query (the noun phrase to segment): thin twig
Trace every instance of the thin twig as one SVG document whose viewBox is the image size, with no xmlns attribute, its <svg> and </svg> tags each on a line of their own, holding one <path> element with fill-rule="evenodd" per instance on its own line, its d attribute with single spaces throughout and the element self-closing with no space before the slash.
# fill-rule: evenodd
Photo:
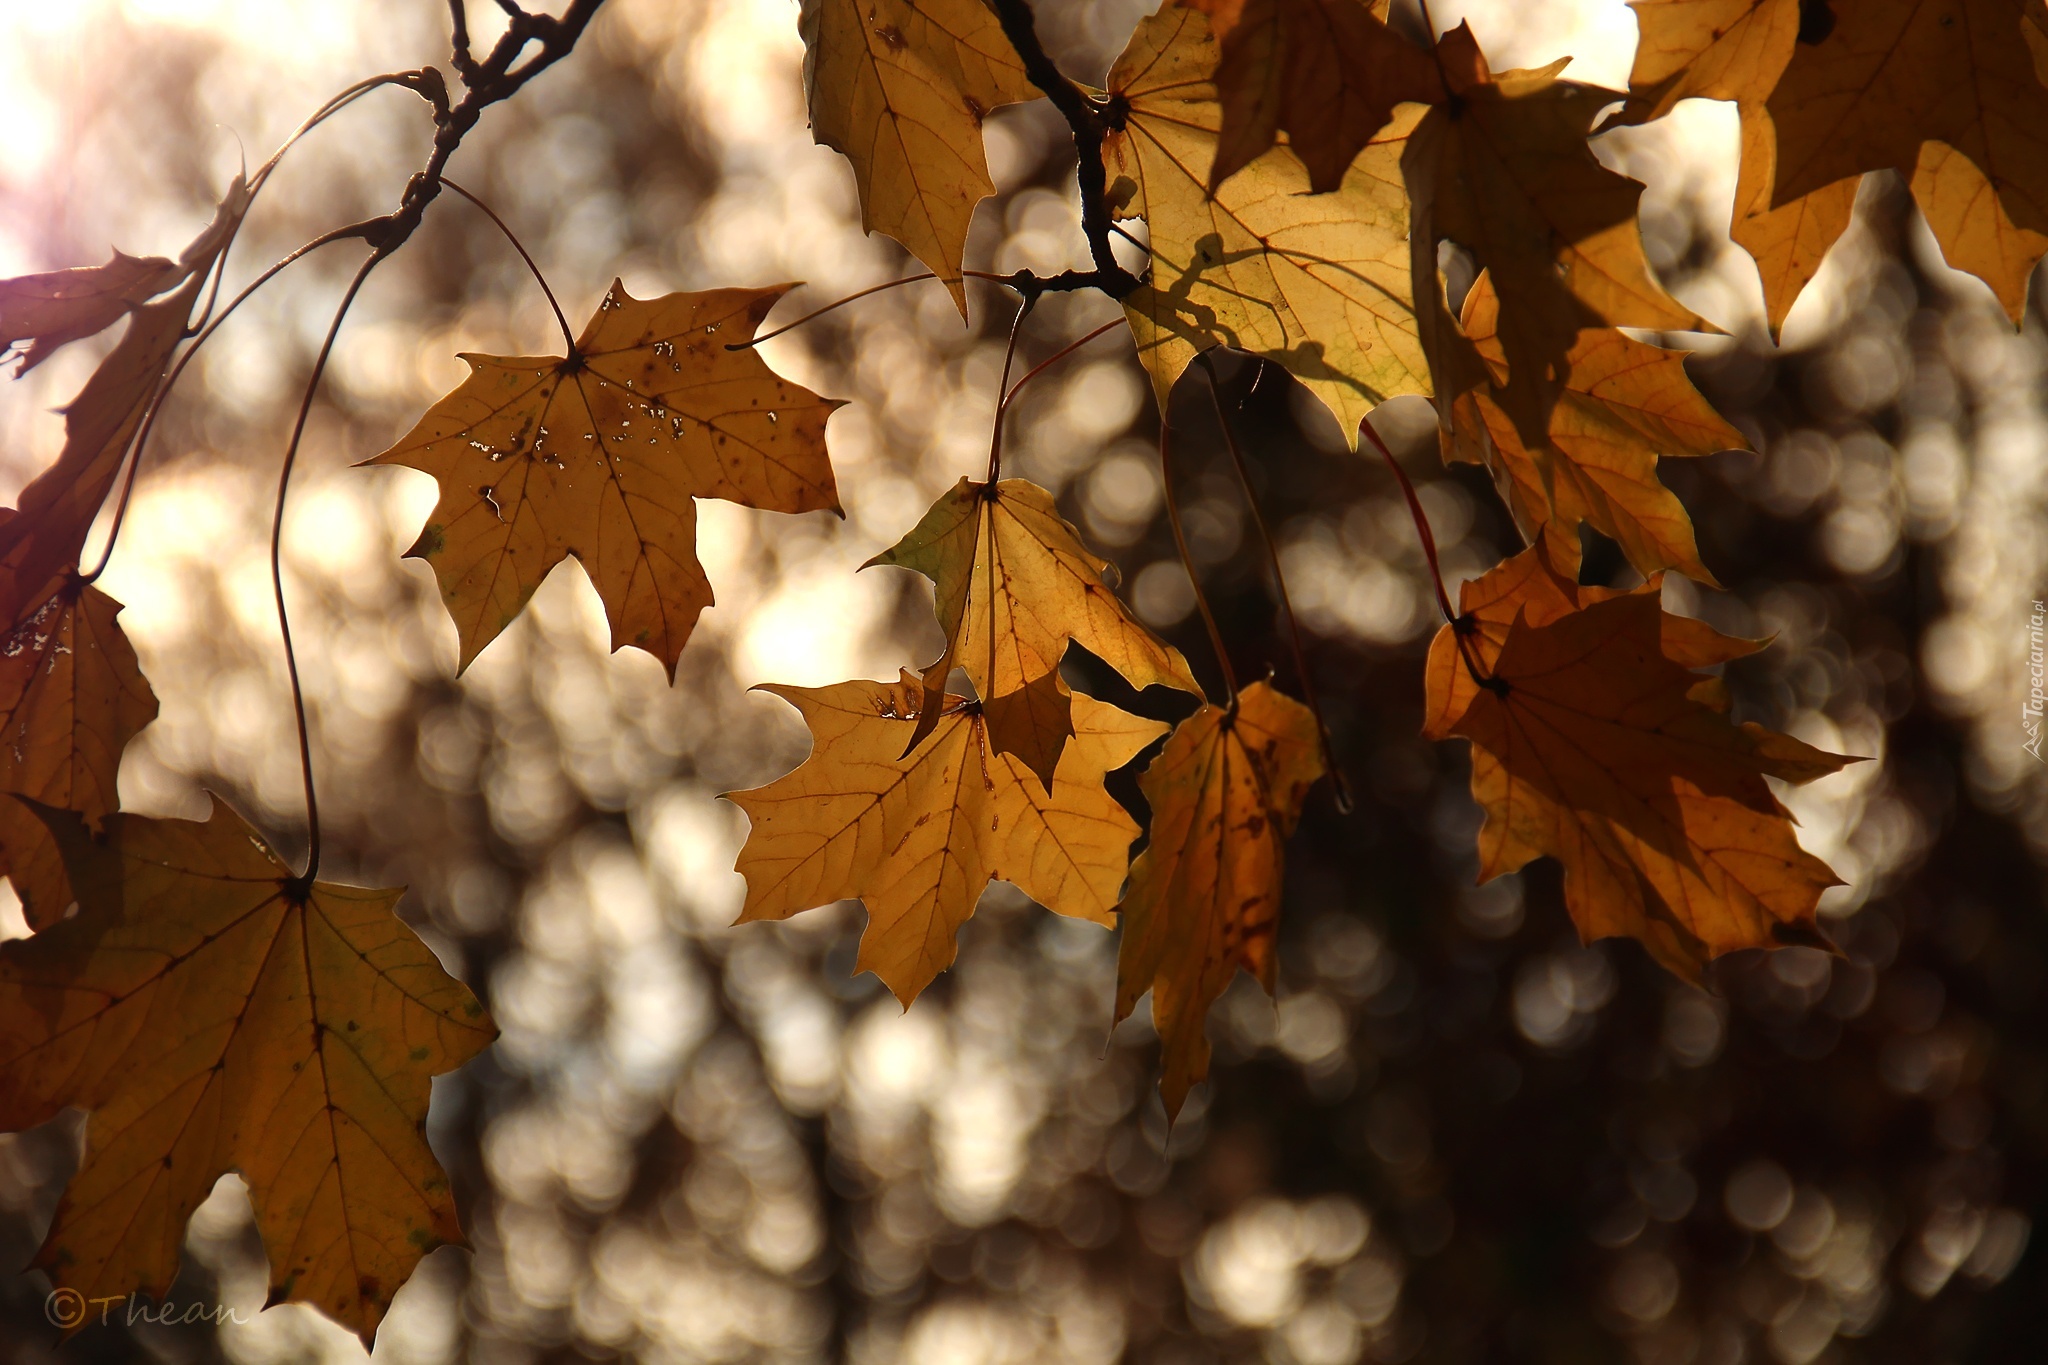
<svg viewBox="0 0 2048 1365">
<path fill-rule="evenodd" d="M 1276 544 L 1264 517 L 1250 478 L 1248 464 L 1222 404 L 1219 381 L 1210 351 L 1197 352 L 1197 360 L 1202 364 L 1217 421 L 1236 469 L 1243 493 L 1261 542 L 1288 631 L 1292 653 L 1303 698 L 1316 719 L 1325 766 L 1331 776 L 1338 811 L 1349 814 L 1354 804 L 1348 780 L 1337 762 L 1333 744 L 1308 665 L 1300 627 L 1287 590 Z"/>
<path fill-rule="evenodd" d="M 576 355 L 576 340 L 556 297 L 537 264 L 523 244 L 496 212 L 474 194 L 452 180 L 444 177 L 443 184 L 478 208 L 497 226 L 525 263 L 547 300 L 558 322 L 569 357 Z"/>
<path fill-rule="evenodd" d="M 909 284 L 939 279 L 936 273 L 928 271 L 920 274 L 896 279 L 863 289 L 813 310 L 790 322 L 750 340 L 738 343 L 726 343 L 725 350 L 735 352 L 751 349 L 846 305 L 864 298 Z M 957 280 L 947 279 L 949 285 Z"/>
<path fill-rule="evenodd" d="M 1036 297 L 1027 295 L 1021 302 L 1009 333 L 998 389 L 998 406 L 992 426 L 990 458 L 985 484 L 993 486 L 1000 475 L 1001 461 L 1001 448 L 1004 426 L 1003 418 L 1007 408 L 1007 396 L 1009 392 L 1009 377 L 1023 324 L 1036 305 Z"/>
<path fill-rule="evenodd" d="M 1024 375 L 1007 393 L 1002 401 L 1001 408 L 1006 410 L 1025 386 L 1040 374 L 1081 347 L 1115 329 L 1125 325 L 1125 319 L 1118 318 L 1102 325 L 1056 352 Z"/>
<path fill-rule="evenodd" d="M 1437 548 L 1425 513 L 1412 483 L 1370 421 L 1363 417 L 1359 425 L 1362 432 L 1379 452 L 1399 483 L 1424 550 L 1438 606 L 1445 622 L 1451 628 L 1469 675 L 1475 684 L 1488 690 L 1499 691 L 1504 685 L 1480 670 L 1470 651 L 1466 636 L 1469 625 L 1452 608 L 1442 577 Z"/>
<path fill-rule="evenodd" d="M 355 298 L 381 256 L 373 251 L 362 263 L 349 284 L 322 343 L 304 391 L 294 427 L 281 465 L 272 526 L 270 561 L 275 599 L 296 718 L 308 827 L 307 869 L 296 879 L 302 887 L 310 887 L 317 875 L 321 853 L 321 837 L 305 703 L 285 599 L 282 569 L 282 539 L 288 490 L 310 410 L 338 333 Z"/>
<path fill-rule="evenodd" d="M 1171 428 L 1163 409 L 1161 413 L 1159 447 L 1162 484 L 1171 532 L 1222 675 L 1226 691 L 1226 710 L 1234 713 L 1237 701 L 1238 686 L 1234 669 L 1212 610 L 1200 582 L 1200 578 L 1183 530 L 1176 492 L 1171 452 Z"/>
</svg>

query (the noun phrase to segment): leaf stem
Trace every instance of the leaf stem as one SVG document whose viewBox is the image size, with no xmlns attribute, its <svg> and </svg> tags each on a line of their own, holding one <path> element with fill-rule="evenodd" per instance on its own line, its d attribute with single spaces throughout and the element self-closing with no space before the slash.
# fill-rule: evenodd
<svg viewBox="0 0 2048 1365">
<path fill-rule="evenodd" d="M 1172 535 L 1221 672 L 1226 691 L 1226 709 L 1234 712 L 1239 689 L 1233 666 L 1211 607 L 1204 591 L 1184 533 L 1177 497 L 1171 451 L 1171 428 L 1162 404 L 1159 445 L 1162 486 Z"/>
<path fill-rule="evenodd" d="M 305 700 L 287 611 L 282 570 L 282 539 L 289 485 L 311 408 L 338 333 L 360 289 L 383 254 L 374 250 L 356 271 L 332 319 L 303 393 L 295 424 L 281 465 L 271 533 L 270 562 L 274 593 L 294 707 L 308 825 L 307 867 L 297 880 L 309 886 L 317 876 L 322 847 Z"/>
<path fill-rule="evenodd" d="M 1117 318 L 1098 327 L 1055 353 L 1026 373 L 1005 395 L 1000 406 L 1001 410 L 1006 411 L 1017 395 L 1029 382 L 1041 373 L 1083 346 L 1125 323 L 1125 319 Z"/>
<path fill-rule="evenodd" d="M 1450 626 L 1469 675 L 1476 685 L 1492 690 L 1497 686 L 1494 679 L 1481 672 L 1471 654 L 1462 617 L 1453 611 L 1442 577 L 1438 552 L 1426 515 L 1412 483 L 1368 418 L 1361 418 L 1359 427 L 1379 452 L 1399 483 L 1424 550 L 1440 612 L 1446 624 Z"/>
<path fill-rule="evenodd" d="M 1009 377 L 1023 324 L 1036 305 L 1037 295 L 1026 295 L 1021 302 L 1010 329 L 998 390 L 998 406 L 992 425 L 990 458 L 985 483 L 994 485 L 1000 474 L 1002 441 L 1009 388 Z"/>
<path fill-rule="evenodd" d="M 477 196 L 451 179 L 444 177 L 442 183 L 484 213 L 498 228 L 522 259 L 546 298 L 557 320 L 569 355 L 575 355 L 576 340 L 556 297 L 534 259 L 517 236 L 494 210 Z"/>
<path fill-rule="evenodd" d="M 1280 606 L 1287 625 L 1291 650 L 1304 700 L 1316 719 L 1325 766 L 1331 777 L 1338 811 L 1347 814 L 1355 807 L 1349 783 L 1337 761 L 1334 747 L 1306 657 L 1301 631 L 1284 578 L 1276 544 L 1265 519 L 1250 478 L 1248 464 L 1221 399 L 1220 383 L 1210 351 L 1202 350 L 1196 355 L 1203 368 L 1212 404 L 1267 560 Z"/>
</svg>

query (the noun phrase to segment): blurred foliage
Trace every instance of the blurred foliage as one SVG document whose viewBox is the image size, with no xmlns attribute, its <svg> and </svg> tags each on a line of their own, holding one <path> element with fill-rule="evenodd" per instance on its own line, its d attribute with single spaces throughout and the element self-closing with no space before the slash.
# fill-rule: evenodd
<svg viewBox="0 0 2048 1365">
<path fill-rule="evenodd" d="M 1434 622 L 1414 534 L 1385 470 L 1348 455 L 1282 374 L 1243 365 L 1226 382 L 1359 806 L 1345 816 L 1319 791 L 1292 848 L 1277 1009 L 1242 979 L 1211 1017 L 1218 1066 L 1168 1134 L 1144 1012 L 1108 1035 L 1115 937 L 993 889 L 964 935 L 960 963 L 906 1014 L 853 961 L 857 908 L 734 930 L 741 818 L 714 795 L 786 772 L 804 752 L 794 714 L 746 685 L 884 676 L 937 650 L 919 579 L 855 568 L 983 456 L 1008 310 L 986 291 L 966 332 L 942 289 L 904 289 L 838 312 L 765 350 L 783 374 L 852 405 L 830 427 L 849 518 L 778 518 L 705 504 L 704 558 L 719 594 L 670 689 L 651 657 L 607 654 L 601 608 L 572 568 L 463 677 L 428 574 L 397 559 L 434 499 L 423 475 L 345 468 L 390 441 L 459 370 L 454 352 L 544 345 L 550 315 L 487 221 L 450 199 L 363 298 L 316 416 L 287 531 L 333 875 L 413 888 L 403 912 L 492 1006 L 503 1041 L 436 1089 L 429 1137 L 454 1175 L 475 1250 L 436 1252 L 398 1299 L 378 1361 L 1298 1362 L 1981 1362 L 2035 1360 L 2048 1325 L 2048 1025 L 2047 778 L 2021 744 L 2033 596 L 2048 593 L 2048 337 L 2037 309 L 2014 335 L 1987 289 L 1947 271 L 1899 185 L 1874 177 L 1824 279 L 1771 349 L 1749 267 L 1725 238 L 1735 119 L 1720 106 L 1608 142 L 1621 168 L 1645 177 L 1649 253 L 1677 293 L 1730 328 L 1692 363 L 1696 380 L 1757 448 L 1666 466 L 1727 594 L 1667 585 L 1668 604 L 1774 645 L 1730 670 L 1739 712 L 1872 762 L 1789 796 L 1808 845 L 1848 879 L 1822 905 L 1840 957 L 1801 948 L 1725 960 L 1705 994 L 1670 980 L 1632 945 L 1577 945 L 1552 864 L 1476 889 L 1463 747 L 1420 740 L 1420 657 Z M 634 291 L 808 279 L 780 317 L 906 270 L 901 252 L 859 232 L 849 172 L 803 127 L 794 8 L 775 0 L 614 0 L 576 57 L 494 116 L 451 170 L 516 226 L 574 312 L 620 274 Z M 4 19 L 20 131 L 0 171 L 0 265 L 42 269 L 180 241 L 241 153 L 266 148 L 320 95 L 367 71 L 440 60 L 439 5 L 87 4 Z M 262 555 L 270 474 L 341 265 L 316 257 L 227 330 L 170 416 L 108 578 L 165 709 L 125 760 L 124 805 L 190 816 L 210 785 L 294 848 L 298 773 Z M 1010 454 L 1119 565 L 1136 608 L 1215 676 L 1164 522 L 1142 374 L 1105 340 L 1021 399 Z M 173 1305 L 225 1303 L 245 1326 L 95 1326 L 58 1348 L 33 1273 L 0 1288 L 0 1348 L 6 1362 L 360 1359 L 354 1340 L 301 1308 L 270 1310 L 244 1195 L 229 1177 L 194 1222 Z M 1291 669 L 1246 509 L 1198 382 L 1175 393 L 1191 537 L 1243 676 Z M 288 161 L 237 271 L 393 200 L 427 125 L 390 93 Z M 1026 105 L 989 120 L 998 201 L 979 215 L 968 251 L 998 271 L 1081 260 L 1062 126 Z M 1425 410 L 1384 413 L 1458 578 L 1516 546 L 1483 476 L 1440 467 Z M 76 1120 L 0 1140 L 0 1247 L 25 1264 L 75 1156 Z M 86 358 L 60 357 L 13 387 L 0 417 L 16 482 L 44 463 Z M 1137 14 L 1136 0 L 1046 4 L 1048 41 L 1074 75 L 1099 79 Z M 1022 356 L 1033 363 L 1115 313 L 1106 299 L 1058 296 L 1038 308 Z M 1470 5 L 1480 30 L 1562 42 L 1564 6 Z M 1588 579 L 1622 582 L 1612 546 L 1590 544 Z M 1091 691 L 1145 711 L 1109 674 L 1081 663 Z"/>
</svg>

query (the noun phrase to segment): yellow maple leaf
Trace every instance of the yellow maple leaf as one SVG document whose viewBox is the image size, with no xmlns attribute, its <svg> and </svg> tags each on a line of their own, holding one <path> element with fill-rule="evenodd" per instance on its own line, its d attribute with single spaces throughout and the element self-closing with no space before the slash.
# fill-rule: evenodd
<svg viewBox="0 0 2048 1365">
<path fill-rule="evenodd" d="M 683 293 L 638 301 L 616 281 L 567 358 L 466 355 L 472 374 L 392 448 L 364 463 L 415 468 L 436 476 L 442 497 L 409 555 L 430 563 L 458 628 L 463 668 L 516 617 L 549 571 L 569 556 L 583 565 L 608 609 L 614 648 L 635 645 L 657 656 L 673 676 L 683 645 L 713 593 L 695 553 L 695 497 L 715 497 L 753 507 L 792 513 L 840 507 L 823 437 L 826 421 L 838 405 L 774 374 L 753 349 L 729 350 L 727 344 L 750 340 L 762 317 L 793 285 Z"/>
<path fill-rule="evenodd" d="M 188 1218 L 229 1170 L 246 1180 L 269 1261 L 272 1295 L 310 1303 L 370 1341 L 395 1292 L 427 1251 L 462 1239 L 448 1182 L 423 1137 L 431 1076 L 454 1068 L 489 1044 L 495 1032 L 474 998 L 392 912 L 402 892 L 299 881 L 231 809 L 218 802 L 205 823 L 114 814 L 95 840 L 74 813 L 38 808 L 62 849 L 81 911 L 29 938 L 0 945 L 0 1131 L 30 1128 L 72 1105 L 89 1111 L 84 1158 L 59 1207 L 38 1261 L 57 1284 L 89 1297 L 146 1293 L 161 1299 L 177 1270 Z"/>
<path fill-rule="evenodd" d="M 838 900 L 859 897 L 870 915 L 854 970 L 872 970 L 906 1006 L 955 959 L 956 936 L 991 879 L 1004 879 L 1053 912 L 1110 925 L 1138 826 L 1103 788 L 1104 774 L 1128 761 L 1167 728 L 1084 696 L 1072 697 L 1074 730 L 1048 791 L 1033 780 L 1016 757 L 992 752 L 979 706 L 958 697 L 942 698 L 943 712 L 929 741 L 905 753 L 923 698 L 923 687 L 906 670 L 897 684 L 853 681 L 822 688 L 767 687 L 800 709 L 813 738 L 812 754 L 800 767 L 769 785 L 727 796 L 747 813 L 752 827 L 736 865 L 749 885 L 740 923 L 781 918 Z"/>
<path fill-rule="evenodd" d="M 1044 489 L 1021 479 L 982 484 L 963 478 L 895 545 L 867 562 L 916 570 L 933 580 L 935 609 L 947 640 L 944 652 L 923 674 L 924 698 L 908 745 L 920 743 L 938 722 L 946 683 L 953 666 L 963 666 L 980 696 L 988 740 L 994 753 L 1015 755 L 1048 786 L 1072 729 L 1070 696 L 1057 674 L 1070 640 L 1079 643 L 1140 690 L 1153 684 L 1200 692 L 1184 657 L 1136 620 L 1103 579 L 1109 564 L 1086 549 Z"/>
<path fill-rule="evenodd" d="M 1142 22 L 1109 77 L 1110 95 L 1127 105 L 1126 127 L 1105 145 L 1112 195 L 1127 216 L 1144 218 L 1149 235 L 1152 278 L 1123 302 L 1160 404 L 1197 352 L 1225 344 L 1284 366 L 1329 406 L 1347 433 L 1371 409 L 1392 396 L 1430 393 L 1428 372 L 1411 301 L 1407 198 L 1399 168 L 1409 131 L 1422 111 L 1406 106 L 1360 153 L 1334 192 L 1314 195 L 1306 169 L 1285 147 L 1271 148 L 1209 194 L 1224 114 L 1213 78 L 1221 56 L 1205 16 L 1193 9 L 1167 8 Z"/>
<path fill-rule="evenodd" d="M 1516 521 L 1532 539 L 1555 523 L 1570 566 L 1577 567 L 1577 526 L 1583 521 L 1618 542 L 1631 564 L 1646 575 L 1673 568 L 1707 584 L 1716 582 L 1699 560 L 1692 523 L 1676 497 L 1658 480 L 1657 457 L 1700 456 L 1746 447 L 1746 439 L 1714 411 L 1686 376 L 1683 353 L 1636 341 L 1615 328 L 1584 330 L 1565 358 L 1567 378 L 1551 414 L 1548 444 L 1531 448 L 1490 392 L 1478 390 L 1459 397 L 1458 441 L 1446 451 L 1450 458 L 1488 464 L 1503 478 Z M 1506 359 L 1497 334 L 1498 302 L 1488 276 L 1481 276 L 1467 296 L 1463 329 L 1497 382 L 1506 380 Z"/>
<path fill-rule="evenodd" d="M 982 143 L 981 121 L 996 107 L 1037 96 L 996 17 L 982 0 L 804 0 L 798 24 L 806 46 L 805 84 L 815 140 L 846 155 L 854 168 L 865 229 L 893 237 L 947 283 L 964 317 L 967 306 L 959 271 L 975 205 L 994 192 Z"/>
<path fill-rule="evenodd" d="M 1234 708 L 1206 705 L 1179 725 L 1139 780 L 1152 812 L 1149 842 L 1132 866 L 1129 888 L 1119 908 L 1124 920 L 1117 970 L 1116 1020 L 1127 1017 L 1147 990 L 1151 990 L 1153 1018 L 1162 1043 L 1162 1096 L 1169 1118 L 1178 1113 L 1189 1089 L 1207 1075 L 1210 1055 L 1204 1024 L 1210 1007 L 1242 967 L 1271 992 L 1274 985 L 1274 938 L 1280 906 L 1286 840 L 1295 828 L 1307 790 L 1324 771 L 1319 728 L 1312 711 L 1261 681 L 1239 691 Z"/>
</svg>

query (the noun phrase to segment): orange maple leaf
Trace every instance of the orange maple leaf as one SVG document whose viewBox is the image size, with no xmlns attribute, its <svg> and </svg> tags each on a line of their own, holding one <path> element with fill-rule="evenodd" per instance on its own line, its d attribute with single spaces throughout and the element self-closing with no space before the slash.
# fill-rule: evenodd
<svg viewBox="0 0 2048 1365">
<path fill-rule="evenodd" d="M 1682 505 L 1657 477 L 1658 456 L 1700 456 L 1748 446 L 1746 441 L 1696 390 L 1685 372 L 1684 353 L 1638 342 L 1613 327 L 1584 330 L 1564 359 L 1567 377 L 1551 414 L 1548 443 L 1531 447 L 1490 392 L 1475 390 L 1457 399 L 1458 418 L 1445 441 L 1447 458 L 1486 464 L 1498 474 L 1517 522 L 1532 539 L 1553 524 L 1562 534 L 1554 540 L 1568 555 L 1559 565 L 1577 570 L 1577 525 L 1583 522 L 1617 541 L 1631 564 L 1646 575 L 1674 568 L 1703 583 L 1716 583 L 1698 556 L 1692 524 Z M 1507 380 L 1506 356 L 1497 335 L 1498 301 L 1488 276 L 1482 275 L 1468 295 L 1462 327 L 1497 383 Z"/>
<path fill-rule="evenodd" d="M 550 570 L 571 556 L 586 570 L 610 613 L 613 647 L 638 646 L 660 658 L 671 676 L 697 617 L 714 597 L 695 552 L 695 497 L 715 497 L 757 508 L 794 513 L 840 507 L 824 441 L 825 423 L 838 404 L 774 375 L 753 349 L 728 350 L 728 343 L 750 341 L 760 320 L 793 285 L 671 294 L 654 300 L 634 300 L 617 281 L 566 358 L 465 355 L 473 373 L 392 448 L 364 463 L 412 467 L 436 476 L 442 498 L 409 554 L 431 564 L 459 633 L 463 668 L 515 618 Z"/>
<path fill-rule="evenodd" d="M 921 684 L 906 670 L 896 685 L 854 680 L 823 688 L 765 687 L 798 707 L 812 733 L 813 753 L 798 769 L 761 788 L 727 794 L 753 825 L 736 865 L 749 884 L 740 922 L 783 918 L 836 900 L 859 897 L 870 915 L 854 970 L 872 970 L 906 1006 L 955 959 L 957 934 L 991 879 L 1007 880 L 1053 912 L 1110 925 L 1138 826 L 1103 788 L 1104 774 L 1128 762 L 1166 728 L 1085 696 L 1072 697 L 1074 736 L 1062 755 L 1050 789 L 1041 788 L 1017 757 L 992 751 L 979 705 L 949 695 L 930 741 L 905 751 L 925 694 Z"/>
<path fill-rule="evenodd" d="M 1125 1019 L 1150 989 L 1154 1022 L 1162 1042 L 1162 1098 L 1169 1117 L 1177 1115 L 1189 1089 L 1207 1075 L 1211 1055 L 1204 1024 L 1209 1009 L 1242 967 L 1271 992 L 1274 985 L 1274 936 L 1279 912 L 1286 840 L 1295 828 L 1307 790 L 1324 771 L 1317 720 L 1307 708 L 1261 681 L 1239 691 L 1234 708 L 1205 705 L 1178 726 L 1139 780 L 1152 811 L 1150 840 L 1131 868 L 1130 886 L 1118 908 L 1124 917 L 1117 973 L 1115 1019 Z"/>
<path fill-rule="evenodd" d="M 1492 73 L 1468 26 L 1462 24 L 1440 38 L 1436 57 L 1455 98 L 1428 113 L 1412 134 L 1402 163 L 1413 204 L 1415 296 L 1419 308 L 1440 297 L 1434 244 L 1444 237 L 1465 247 L 1491 276 L 1500 300 L 1498 336 L 1508 375 L 1495 397 L 1528 444 L 1540 445 L 1548 431 L 1552 407 L 1568 379 L 1570 353 L 1582 330 L 1604 325 L 1693 330 L 1707 325 L 1669 297 L 1648 270 L 1636 217 L 1642 184 L 1603 167 L 1586 141 L 1594 116 L 1617 97 L 1612 91 L 1558 79 L 1564 60 L 1539 69 Z M 1455 398 L 1472 376 L 1437 374 L 1438 399 Z"/>
<path fill-rule="evenodd" d="M 247 1181 L 270 1264 L 272 1296 L 312 1303 L 369 1342 L 393 1295 L 427 1251 L 462 1238 L 447 1180 L 423 1137 L 431 1076 L 456 1067 L 490 1043 L 495 1031 L 474 998 L 392 912 L 402 892 L 301 882 L 233 810 L 218 803 L 205 823 L 114 814 L 97 840 L 74 813 L 37 808 L 64 854 L 80 913 L 29 938 L 0 945 L 0 1132 L 42 1124 L 70 1105 L 88 1110 L 85 1156 L 58 1209 L 38 1261 L 58 1285 L 90 1297 L 145 1292 L 161 1299 L 177 1269 L 188 1218 L 229 1170 Z"/>
</svg>

